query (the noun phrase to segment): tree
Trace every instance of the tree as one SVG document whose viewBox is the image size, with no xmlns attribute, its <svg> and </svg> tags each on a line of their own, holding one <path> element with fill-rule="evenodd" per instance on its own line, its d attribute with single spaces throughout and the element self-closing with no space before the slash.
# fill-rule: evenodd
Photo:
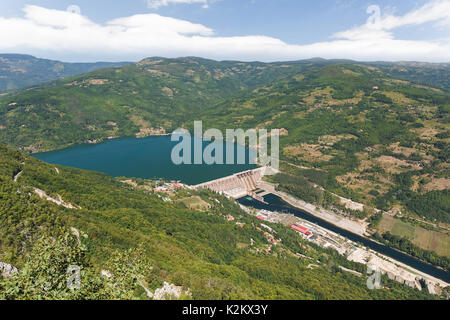
<svg viewBox="0 0 450 320">
<path fill-rule="evenodd" d="M 51 300 L 111 299 L 134 299 L 138 286 L 143 286 L 145 282 L 145 275 L 150 274 L 151 268 L 142 251 L 142 247 L 113 252 L 107 265 L 110 267 L 109 276 L 104 276 L 94 269 L 89 260 L 87 247 L 84 243 L 86 240 L 85 235 L 78 236 L 66 231 L 61 237 L 55 238 L 42 237 L 27 258 L 23 267 L 19 271 L 17 275 L 0 280 L 0 299 L 18 300 L 16 299 Z"/>
</svg>

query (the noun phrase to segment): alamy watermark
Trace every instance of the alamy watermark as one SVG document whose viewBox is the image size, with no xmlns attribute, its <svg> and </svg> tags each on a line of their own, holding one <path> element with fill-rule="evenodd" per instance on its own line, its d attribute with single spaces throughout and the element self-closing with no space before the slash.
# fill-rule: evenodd
<svg viewBox="0 0 450 320">
<path fill-rule="evenodd" d="M 171 158 L 173 163 L 177 165 L 184 164 L 246 164 L 246 151 L 244 146 L 248 147 L 249 160 L 248 164 L 259 164 L 263 166 L 269 166 L 278 171 L 279 165 L 279 129 L 273 129 L 269 132 L 265 129 L 249 129 L 245 131 L 242 129 L 226 129 L 225 136 L 220 129 L 211 128 L 203 132 L 203 125 L 202 121 L 194 121 L 194 127 L 193 138 L 187 129 L 178 129 L 173 132 L 171 136 L 171 140 L 180 142 L 172 149 Z M 209 145 L 203 148 L 203 141 L 212 141 Z M 240 146 L 235 153 L 234 143 Z M 268 153 L 269 146 L 268 142 L 270 136 L 270 156 Z"/>
<path fill-rule="evenodd" d="M 67 288 L 71 290 L 79 290 L 81 287 L 81 269 L 79 266 L 75 265 L 70 265 L 67 270 L 67 273 L 69 276 L 67 280 Z"/>
<path fill-rule="evenodd" d="M 367 272 L 369 276 L 366 282 L 367 288 L 371 290 L 376 289 L 380 289 L 381 287 L 381 273 L 378 267 L 373 265 L 368 265 Z"/>
</svg>

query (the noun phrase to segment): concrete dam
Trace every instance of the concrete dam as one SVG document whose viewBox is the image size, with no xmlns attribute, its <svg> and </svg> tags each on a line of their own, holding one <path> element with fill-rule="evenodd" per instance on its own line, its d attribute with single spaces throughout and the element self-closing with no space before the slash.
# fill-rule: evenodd
<svg viewBox="0 0 450 320">
<path fill-rule="evenodd" d="M 227 195 L 236 199 L 244 196 L 249 195 L 254 196 L 252 197 L 262 198 L 261 195 L 256 195 L 254 191 L 256 190 L 261 182 L 264 175 L 267 174 L 267 170 L 271 170 L 268 166 L 259 168 L 234 174 L 233 175 L 217 179 L 193 186 L 194 189 L 207 188 L 213 191 Z"/>
</svg>

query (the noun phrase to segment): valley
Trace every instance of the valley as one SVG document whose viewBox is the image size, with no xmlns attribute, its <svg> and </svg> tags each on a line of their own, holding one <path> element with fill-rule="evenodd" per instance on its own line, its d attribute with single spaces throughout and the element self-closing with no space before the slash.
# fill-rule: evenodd
<svg viewBox="0 0 450 320">
<path fill-rule="evenodd" d="M 117 255 L 126 260 L 125 251 L 142 242 L 153 271 L 143 269 L 144 285 L 129 286 L 117 283 L 125 289 L 113 292 L 100 288 L 98 294 L 146 297 L 148 292 L 170 283 L 189 291 L 193 298 L 335 299 L 340 297 L 365 298 L 436 297 L 385 278 L 390 290 L 367 290 L 362 279 L 342 270 L 365 273 L 365 265 L 358 257 L 351 261 L 331 248 L 323 248 L 310 243 L 288 227 L 275 223 L 270 225 L 282 241 L 267 254 L 267 238 L 261 230 L 260 220 L 245 213 L 234 200 L 207 190 L 176 189 L 165 191 L 165 180 L 179 180 L 183 183 L 196 184 L 253 168 L 249 167 L 198 167 L 186 168 L 170 165 L 170 147 L 168 134 L 180 127 L 192 131 L 194 120 L 202 120 L 204 128 L 280 129 L 280 173 L 264 178 L 263 185 L 292 205 L 302 208 L 350 232 L 368 237 L 387 247 L 396 249 L 449 272 L 450 210 L 448 157 L 450 92 L 446 81 L 437 82 L 431 70 L 438 67 L 447 78 L 446 65 L 380 65 L 343 60 L 306 60 L 278 63 L 219 61 L 188 57 L 179 59 L 147 58 L 137 63 L 98 70 L 37 85 L 25 90 L 7 92 L 0 97 L 0 142 L 9 146 L 1 145 L 2 213 L 0 261 L 9 263 L 21 270 L 37 264 L 32 243 L 73 227 L 86 233 L 89 244 L 87 269 L 92 271 L 91 284 L 97 283 L 96 273 L 110 263 L 108 257 Z M 410 71 L 399 76 L 396 68 L 400 66 Z M 320 288 L 326 281 L 334 290 Z M 71 167 L 99 171 L 107 174 L 76 169 Z M 189 266 L 181 267 L 184 261 L 191 261 Z M 310 268 L 311 258 L 318 267 Z M 438 294 L 446 295 L 442 287 Z M 124 272 L 117 264 L 117 272 Z"/>
<path fill-rule="evenodd" d="M 289 228 L 276 224 L 271 224 L 281 242 L 267 254 L 264 250 L 269 242 L 259 226 L 260 220 L 245 213 L 234 201 L 206 190 L 198 192 L 183 188 L 170 193 L 157 191 L 158 182 L 149 180 L 124 183 L 103 174 L 66 167 L 47 164 L 0 144 L 1 213 L 0 236 L 1 261 L 7 261 L 18 270 L 18 276 L 0 279 L 2 299 L 32 299 L 44 295 L 48 299 L 73 299 L 86 298 L 105 299 L 148 298 L 148 292 L 152 293 L 171 284 L 177 287 L 176 292 L 187 292 L 185 298 L 204 299 L 262 299 L 321 299 L 358 298 L 377 299 L 414 298 L 425 299 L 437 297 L 388 280 L 389 290 L 368 290 L 363 280 L 345 273 L 338 266 L 362 271 L 363 265 L 348 261 L 332 249 L 323 249 L 307 243 Z M 75 263 L 83 267 L 84 292 L 71 291 L 60 284 L 66 281 L 64 276 L 68 265 Z M 187 208 L 180 200 L 199 196 L 208 206 L 208 210 Z M 38 188 L 53 198 L 59 198 L 77 208 L 67 208 L 29 191 Z M 52 277 L 44 293 L 40 284 L 30 280 L 30 274 L 43 281 Z M 50 262 L 45 258 L 56 246 L 60 248 Z M 320 260 L 318 268 L 308 269 L 310 259 Z M 14 183 L 13 178 L 18 169 L 24 171 Z M 137 283 L 134 279 L 136 272 L 142 276 Z M 294 253 L 299 253 L 310 258 L 297 258 Z M 324 288 L 321 284 L 325 279 L 328 287 Z M 64 229 L 71 230 L 66 234 L 60 235 Z"/>
</svg>

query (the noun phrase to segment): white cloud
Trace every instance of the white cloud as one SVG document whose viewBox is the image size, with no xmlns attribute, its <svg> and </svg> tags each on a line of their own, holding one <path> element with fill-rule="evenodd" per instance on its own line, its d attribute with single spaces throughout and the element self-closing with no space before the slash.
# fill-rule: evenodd
<svg viewBox="0 0 450 320">
<path fill-rule="evenodd" d="M 342 32 L 336 33 L 330 41 L 301 45 L 289 44 L 275 38 L 262 35 L 227 37 L 216 36 L 213 30 L 203 25 L 152 13 L 136 15 L 115 19 L 103 24 L 98 24 L 79 14 L 35 6 L 25 6 L 23 18 L 10 18 L 0 17 L 0 52 L 19 52 L 66 60 L 136 60 L 149 56 L 199 56 L 216 59 L 255 60 L 267 61 L 300 59 L 313 57 L 336 58 L 345 58 L 359 60 L 408 60 L 431 61 L 450 61 L 450 38 L 437 40 L 421 41 L 396 39 L 393 30 L 401 26 L 418 25 L 428 22 L 434 22 L 442 27 L 450 20 L 450 0 L 440 0 L 431 2 L 402 16 L 396 16 L 392 13 L 378 15 L 377 7 L 370 7 L 369 14 L 374 15 L 367 23 Z"/>
<path fill-rule="evenodd" d="M 361 40 L 365 38 L 393 39 L 393 35 L 391 31 L 399 27 L 419 25 L 429 22 L 436 22 L 439 26 L 450 25 L 450 0 L 434 0 L 417 9 L 413 10 L 402 16 L 396 16 L 392 13 L 386 14 L 382 16 L 380 7 L 376 5 L 368 6 L 367 13 L 371 15 L 365 24 L 343 32 L 336 33 L 333 37 L 354 40 Z"/>
<path fill-rule="evenodd" d="M 209 7 L 208 2 L 208 0 L 147 0 L 147 6 L 152 9 L 158 9 L 158 8 L 163 6 L 167 6 L 170 4 L 202 4 L 203 9 L 204 8 L 208 8 Z"/>
</svg>

